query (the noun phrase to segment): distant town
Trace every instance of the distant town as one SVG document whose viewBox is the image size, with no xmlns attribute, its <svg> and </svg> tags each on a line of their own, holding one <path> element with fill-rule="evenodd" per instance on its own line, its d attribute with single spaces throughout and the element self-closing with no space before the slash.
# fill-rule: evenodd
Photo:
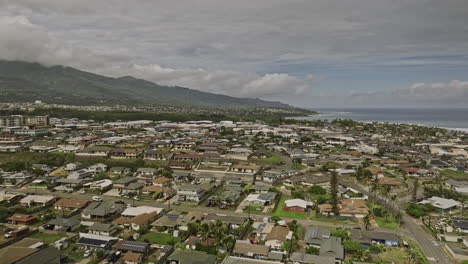
<svg viewBox="0 0 468 264">
<path fill-rule="evenodd" d="M 378 123 L 361 123 L 349 120 L 269 122 L 265 120 L 197 120 L 185 121 L 163 120 L 133 120 L 109 121 L 27 114 L 9 114 L 0 117 L 0 263 L 83 263 L 240 264 L 265 264 L 288 263 L 298 264 L 429 263 L 458 263 L 468 259 L 468 223 L 465 205 L 468 192 L 468 135 L 460 132 L 413 125 Z M 90 111 L 132 111 L 127 107 L 80 107 L 36 104 L 2 104 L 1 110 L 14 109 L 32 112 L 35 108 L 50 109 L 69 108 Z M 285 113 L 294 114 L 296 110 L 289 109 Z M 134 112 L 147 112 L 136 107 Z"/>
</svg>

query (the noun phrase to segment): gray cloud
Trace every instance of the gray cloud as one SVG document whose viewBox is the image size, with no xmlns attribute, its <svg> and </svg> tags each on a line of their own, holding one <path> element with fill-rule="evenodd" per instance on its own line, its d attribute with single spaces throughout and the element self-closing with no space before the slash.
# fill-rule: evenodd
<svg viewBox="0 0 468 264">
<path fill-rule="evenodd" d="M 207 91 L 233 95 L 278 98 L 291 94 L 288 100 L 306 101 L 304 94 L 321 102 L 320 93 L 326 98 L 327 91 L 314 90 L 318 79 L 314 73 L 299 65 L 365 66 L 434 65 L 466 65 L 466 59 L 459 59 L 468 54 L 468 28 L 466 24 L 468 13 L 468 3 L 464 0 L 445 0 L 384 1 L 366 0 L 336 1 L 325 0 L 303 1 L 261 0 L 257 1 L 239 0 L 235 1 L 201 0 L 156 1 L 152 0 L 0 0 L 0 58 L 36 61 L 48 64 L 63 64 L 114 76 L 131 74 L 164 84 L 185 86 Z M 288 71 L 291 66 L 300 69 L 302 77 Z M 364 98 L 361 91 L 356 91 L 349 96 Z"/>
</svg>

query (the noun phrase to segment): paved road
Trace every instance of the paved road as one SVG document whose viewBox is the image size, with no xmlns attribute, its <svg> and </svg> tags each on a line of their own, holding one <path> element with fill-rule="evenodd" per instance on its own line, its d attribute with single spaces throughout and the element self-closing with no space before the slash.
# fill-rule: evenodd
<svg viewBox="0 0 468 264">
<path fill-rule="evenodd" d="M 459 263 L 452 258 L 443 248 L 443 243 L 437 242 L 438 247 L 434 243 L 435 239 L 430 236 L 418 223 L 416 223 L 415 219 L 409 216 L 402 211 L 403 215 L 402 220 L 401 230 L 401 234 L 405 235 L 411 238 L 417 242 L 423 251 L 426 257 L 433 263 L 444 263 L 448 264 L 453 263 Z M 361 192 L 367 195 L 371 196 L 367 189 L 359 186 L 353 183 L 350 187 L 355 188 Z M 399 208 L 404 208 L 403 204 L 408 200 L 408 196 L 399 198 Z"/>
</svg>

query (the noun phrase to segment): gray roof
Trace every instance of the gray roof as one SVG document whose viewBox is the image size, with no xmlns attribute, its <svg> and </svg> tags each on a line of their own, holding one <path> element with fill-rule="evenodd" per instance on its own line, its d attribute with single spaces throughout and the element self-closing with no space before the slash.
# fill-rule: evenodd
<svg viewBox="0 0 468 264">
<path fill-rule="evenodd" d="M 124 177 L 114 181 L 114 184 L 128 184 L 132 182 L 137 180 L 137 178 L 133 177 Z"/>
<path fill-rule="evenodd" d="M 344 259 L 344 249 L 341 243 L 341 238 L 331 236 L 330 238 L 326 239 L 321 243 L 320 248 L 320 256 L 330 256 L 340 260 Z"/>
<path fill-rule="evenodd" d="M 45 264 L 54 263 L 54 259 L 55 260 L 61 256 L 61 252 L 55 248 L 51 247 L 47 247 L 36 252 L 14 263 L 19 264 Z"/>
<path fill-rule="evenodd" d="M 304 237 L 304 241 L 309 244 L 311 244 L 320 245 L 323 240 L 329 238 L 331 233 L 329 229 L 328 229 L 322 227 L 314 226 L 312 227 L 308 227 L 306 230 L 305 236 Z"/>
<path fill-rule="evenodd" d="M 88 230 L 92 230 L 100 232 L 107 232 L 115 230 L 117 227 L 116 225 L 112 224 L 102 223 L 96 222 L 88 228 L 90 229 Z"/>
<path fill-rule="evenodd" d="M 298 262 L 302 264 L 314 264 L 318 263 L 323 264 L 335 264 L 335 258 L 331 256 L 321 256 L 296 252 L 295 252 L 291 255 L 290 259 L 294 262 Z"/>
<path fill-rule="evenodd" d="M 215 255 L 211 255 L 201 251 L 189 250 L 180 249 L 176 249 L 168 258 L 168 260 L 173 261 L 178 261 L 179 264 L 212 264 L 216 263 L 216 257 Z"/>
<path fill-rule="evenodd" d="M 61 226 L 68 227 L 72 227 L 80 224 L 81 221 L 80 216 L 81 215 L 76 215 L 69 218 L 66 218 L 58 217 L 47 222 L 47 224 Z"/>
<path fill-rule="evenodd" d="M 121 212 L 125 207 L 125 205 L 116 203 L 111 201 L 105 201 L 101 202 L 93 202 L 87 207 L 83 210 L 83 214 L 89 214 L 95 216 L 101 216 L 101 217 L 109 214 L 113 214 Z"/>
</svg>

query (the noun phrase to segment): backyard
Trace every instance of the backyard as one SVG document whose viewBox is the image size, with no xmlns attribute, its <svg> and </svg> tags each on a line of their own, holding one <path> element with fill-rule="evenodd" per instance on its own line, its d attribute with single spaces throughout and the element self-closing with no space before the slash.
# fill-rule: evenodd
<svg viewBox="0 0 468 264">
<path fill-rule="evenodd" d="M 148 232 L 140 237 L 137 241 L 149 241 L 147 242 L 152 244 L 167 245 L 173 245 L 179 242 L 180 240 L 181 239 L 172 236 L 172 234 L 166 233 Z"/>
</svg>

